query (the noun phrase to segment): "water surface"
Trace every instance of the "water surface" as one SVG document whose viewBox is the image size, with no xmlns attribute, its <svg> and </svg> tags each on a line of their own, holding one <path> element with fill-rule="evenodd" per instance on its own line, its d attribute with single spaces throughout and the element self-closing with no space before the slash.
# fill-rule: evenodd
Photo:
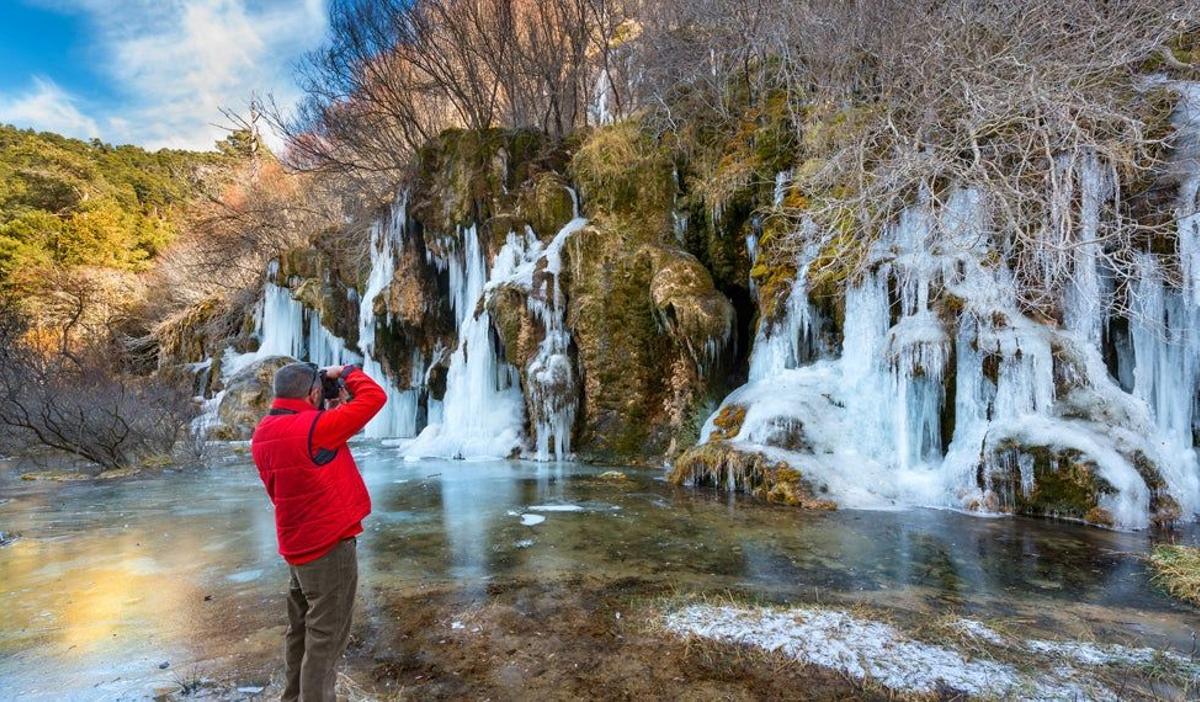
<svg viewBox="0 0 1200 702">
<path fill-rule="evenodd" d="M 682 592 L 729 593 L 772 601 L 878 606 L 913 619 L 952 612 L 978 619 L 1008 622 L 1042 635 L 1170 647 L 1187 654 L 1198 622 L 1194 610 L 1165 597 L 1151 585 L 1140 557 L 1151 546 L 1147 534 L 1111 532 L 1072 524 L 1017 518 L 984 518 L 936 510 L 811 513 L 667 485 L 658 471 L 625 470 L 629 481 L 603 481 L 596 466 L 510 462 L 404 462 L 388 447 L 364 443 L 355 448 L 375 505 L 359 548 L 363 598 L 372 628 L 386 630 L 389 622 L 370 607 L 380 594 L 450 586 L 467 602 L 488 600 L 490 585 L 521 579 L 554 582 L 580 575 L 661 583 Z M 0 550 L 0 699 L 141 699 L 197 670 L 218 670 L 252 688 L 265 682 L 247 660 L 273 657 L 281 630 L 286 569 L 276 552 L 272 512 L 243 448 L 213 461 L 211 467 L 115 481 L 60 483 L 20 481 L 11 471 L 0 476 L 0 530 L 21 536 Z M 1180 540 L 1196 541 L 1191 530 Z"/>
</svg>

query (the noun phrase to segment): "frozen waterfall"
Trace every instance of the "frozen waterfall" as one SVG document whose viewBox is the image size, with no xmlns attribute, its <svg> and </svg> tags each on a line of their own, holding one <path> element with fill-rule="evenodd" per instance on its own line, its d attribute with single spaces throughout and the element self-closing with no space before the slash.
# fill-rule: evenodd
<svg viewBox="0 0 1200 702">
<path fill-rule="evenodd" d="M 438 416 L 431 417 L 429 424 L 416 439 L 401 448 L 408 458 L 437 457 L 468 459 L 507 458 L 520 451 L 523 443 L 524 402 L 517 370 L 500 358 L 493 337 L 489 312 L 481 304 L 488 280 L 487 261 L 476 227 L 472 225 L 459 231 L 460 250 L 451 252 L 449 260 L 438 262 L 448 269 L 451 305 L 458 329 L 458 346 L 451 354 L 444 395 Z"/>
<path fill-rule="evenodd" d="M 743 407 L 746 415 L 731 444 L 793 465 L 819 490 L 845 507 L 871 508 L 918 505 L 987 511 L 1011 509 L 1013 500 L 1034 490 L 1034 460 L 1017 447 L 1037 447 L 1084 456 L 1105 488 L 1097 495 L 1097 520 L 1127 529 L 1149 525 L 1155 492 L 1137 462 L 1152 461 L 1185 520 L 1200 510 L 1200 480 L 1193 443 L 1200 364 L 1200 309 L 1190 281 L 1184 290 L 1170 290 L 1152 257 L 1145 256 L 1129 327 L 1129 350 L 1118 352 L 1116 375 L 1131 379 L 1125 390 L 1110 374 L 1100 353 L 1109 320 L 1111 289 L 1099 257 L 1099 232 L 1102 204 L 1112 196 L 1112 178 L 1097 157 L 1065 165 L 1075 189 L 1062 202 L 1080 209 L 1062 235 L 1073 274 L 1063 293 L 1064 326 L 1060 329 L 1024 316 L 1012 294 L 1014 281 L 1005 267 L 988 260 L 984 193 L 968 189 L 953 190 L 938 207 L 925 199 L 906 210 L 873 250 L 867 272 L 846 291 L 841 355 L 814 353 L 804 259 L 779 321 L 760 323 L 752 351 L 749 381 L 721 403 Z M 1194 201 L 1179 206 L 1180 248 L 1185 270 L 1200 269 L 1200 263 L 1188 260 Z M 930 305 L 935 296 L 956 301 L 952 317 Z M 701 441 L 711 438 L 720 409 L 704 424 Z"/>
<path fill-rule="evenodd" d="M 359 347 L 363 355 L 363 371 L 383 385 L 387 394 L 387 403 L 364 429 L 368 437 L 410 437 L 417 435 L 420 392 L 419 377 L 406 389 L 399 389 L 388 377 L 382 365 L 375 357 L 377 322 L 375 309 L 378 297 L 385 294 L 396 272 L 395 252 L 402 247 L 407 220 L 407 192 L 402 192 L 386 218 L 376 221 L 371 228 L 369 248 L 370 267 L 365 290 L 360 302 L 358 323 Z M 425 365 L 419 355 L 411 363 L 415 373 Z"/>
<path fill-rule="evenodd" d="M 239 354 L 227 347 L 221 367 L 223 377 L 229 378 L 239 370 L 257 361 L 273 356 L 286 356 L 315 363 L 322 366 L 343 363 L 360 363 L 362 357 L 349 350 L 344 341 L 324 328 L 318 312 L 306 309 L 302 303 L 295 299 L 290 290 L 278 284 L 279 261 L 270 261 L 262 297 L 255 311 L 255 333 L 259 340 L 257 351 Z"/>
</svg>

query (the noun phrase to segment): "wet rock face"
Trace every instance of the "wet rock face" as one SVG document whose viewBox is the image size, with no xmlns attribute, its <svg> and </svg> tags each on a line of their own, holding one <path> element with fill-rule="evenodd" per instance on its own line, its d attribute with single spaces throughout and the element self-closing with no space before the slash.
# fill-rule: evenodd
<svg viewBox="0 0 1200 702">
<path fill-rule="evenodd" d="M 714 487 L 746 493 L 769 502 L 796 506 L 807 509 L 829 510 L 836 509 L 835 503 L 816 494 L 811 484 L 800 471 L 782 461 L 776 461 L 759 452 L 744 450 L 729 442 L 717 440 L 705 443 L 688 450 L 677 459 L 669 478 L 672 483 Z"/>
<path fill-rule="evenodd" d="M 437 272 L 425 258 L 421 239 L 415 233 L 397 255 L 397 268 L 389 286 L 372 302 L 378 323 L 375 340 L 376 356 L 399 387 L 409 387 L 415 370 L 418 374 L 424 369 L 412 369 L 414 356 L 424 359 L 432 359 L 436 348 L 452 348 L 454 340 L 453 322 L 448 305 L 440 293 Z"/>
<path fill-rule="evenodd" d="M 675 348 L 670 337 L 659 328 L 649 290 L 653 272 L 650 261 L 624 242 L 622 231 L 603 226 L 588 226 L 565 248 L 566 269 L 573 271 L 568 282 L 567 322 L 577 346 L 583 396 L 583 414 L 578 445 L 580 452 L 602 460 L 630 460 L 663 454 L 669 442 L 670 427 L 666 417 Z"/>
<path fill-rule="evenodd" d="M 527 304 L 528 292 L 514 285 L 503 285 L 496 288 L 486 299 L 486 309 L 491 317 L 494 329 L 501 343 L 506 360 L 518 368 L 525 368 L 533 358 L 544 335 L 544 328 L 530 311 Z"/>
<path fill-rule="evenodd" d="M 255 362 L 240 371 L 229 380 L 218 408 L 219 423 L 212 431 L 212 438 L 223 440 L 248 440 L 260 419 L 267 413 L 273 400 L 273 380 L 276 370 L 296 360 L 285 356 L 273 356 Z"/>
<path fill-rule="evenodd" d="M 1001 450 L 1002 456 L 980 477 L 988 484 L 984 499 L 988 503 L 980 506 L 991 511 L 1007 512 L 1031 516 L 1045 516 L 1077 520 L 1102 526 L 1113 526 L 1113 516 L 1100 504 L 1103 496 L 1115 494 L 1115 488 L 1100 476 L 1098 467 L 1079 451 L 1057 449 L 1046 446 L 1019 446 L 1011 444 Z"/>
<path fill-rule="evenodd" d="M 359 273 L 350 269 L 350 261 L 341 260 L 336 250 L 331 248 L 327 242 L 319 241 L 314 246 L 297 248 L 286 252 L 280 257 L 279 280 L 290 288 L 294 297 L 310 309 L 319 313 L 322 324 L 331 332 L 352 346 L 357 343 L 358 300 L 356 294 L 356 283 Z"/>
<path fill-rule="evenodd" d="M 665 247 L 646 247 L 643 253 L 653 261 L 655 269 L 650 284 L 650 292 L 658 319 L 680 347 L 685 348 L 698 367 L 708 369 L 720 359 L 733 333 L 735 313 L 733 306 L 725 295 L 715 289 L 712 277 L 697 258 L 685 252 Z"/>
<path fill-rule="evenodd" d="M 712 372 L 735 328 L 733 304 L 714 287 L 712 275 L 696 257 L 679 248 L 673 223 L 677 186 L 672 158 L 666 149 L 631 122 L 595 131 L 573 155 L 569 171 L 581 194 L 583 215 L 592 222 L 565 247 L 568 306 L 567 324 L 575 340 L 582 384 L 581 418 L 577 445 L 583 455 L 605 460 L 656 461 L 694 444 L 705 412 L 700 408 L 709 398 Z"/>
<path fill-rule="evenodd" d="M 491 254 L 495 254 L 509 231 L 519 231 L 528 223 L 540 237 L 553 236 L 557 220 L 570 217 L 571 207 L 566 191 L 554 186 L 563 183 L 553 172 L 562 167 L 565 156 L 559 146 L 535 130 L 452 130 L 441 133 L 418 153 L 410 207 L 411 216 L 428 231 L 427 244 L 435 256 L 446 259 L 458 244 L 456 230 L 474 225 L 481 226 Z"/>
</svg>

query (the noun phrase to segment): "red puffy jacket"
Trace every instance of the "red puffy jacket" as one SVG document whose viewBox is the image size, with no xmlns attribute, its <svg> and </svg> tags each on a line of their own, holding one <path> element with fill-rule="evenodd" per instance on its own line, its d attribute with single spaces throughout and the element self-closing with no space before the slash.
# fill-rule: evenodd
<svg viewBox="0 0 1200 702">
<path fill-rule="evenodd" d="M 279 551 L 289 564 L 298 565 L 320 558 L 340 541 L 363 532 L 361 522 L 372 510 L 369 495 L 346 442 L 367 424 L 386 402 L 386 395 L 382 388 L 358 368 L 347 367 L 342 377 L 353 399 L 331 410 L 318 410 L 304 399 L 276 398 L 270 413 L 261 420 L 254 432 L 251 443 L 252 455 L 269 497 L 274 505 Z"/>
</svg>

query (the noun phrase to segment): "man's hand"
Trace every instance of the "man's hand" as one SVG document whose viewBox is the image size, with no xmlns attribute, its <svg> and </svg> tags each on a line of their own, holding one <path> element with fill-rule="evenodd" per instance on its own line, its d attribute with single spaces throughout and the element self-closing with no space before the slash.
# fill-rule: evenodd
<svg viewBox="0 0 1200 702">
<path fill-rule="evenodd" d="M 343 404 L 351 399 L 351 396 L 347 388 L 343 386 L 340 390 L 338 399 L 331 399 L 326 401 L 326 409 L 332 409 Z"/>
<path fill-rule="evenodd" d="M 322 369 L 326 376 L 333 379 L 339 378 L 343 372 L 346 366 L 342 365 L 334 365 L 332 366 L 328 366 Z"/>
</svg>

